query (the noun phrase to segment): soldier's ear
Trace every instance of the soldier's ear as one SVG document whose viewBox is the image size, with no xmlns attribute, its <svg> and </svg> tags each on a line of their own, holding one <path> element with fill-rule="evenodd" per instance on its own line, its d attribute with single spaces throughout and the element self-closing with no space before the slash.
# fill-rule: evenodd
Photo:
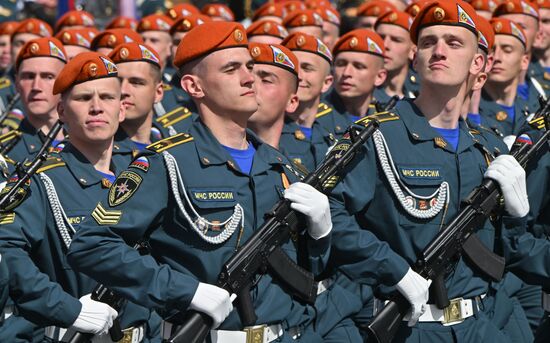
<svg viewBox="0 0 550 343">
<path fill-rule="evenodd" d="M 183 75 L 180 82 L 182 87 L 191 97 L 196 98 L 200 98 L 204 97 L 204 93 L 200 78 L 198 76 L 189 74 L 184 74 L 186 75 Z"/>
<path fill-rule="evenodd" d="M 387 71 L 386 69 L 382 67 L 378 72 L 375 78 L 374 82 L 374 86 L 378 87 L 382 85 L 386 81 L 387 75 Z"/>
<path fill-rule="evenodd" d="M 57 110 L 59 119 L 63 122 L 65 122 L 65 118 L 64 107 L 62 102 L 62 98 L 58 101 L 57 106 Z"/>
<path fill-rule="evenodd" d="M 479 73 L 483 71 L 485 64 L 485 60 L 484 56 L 480 53 L 476 53 L 472 61 L 470 68 L 470 73 L 474 75 L 478 75 Z"/>
<path fill-rule="evenodd" d="M 323 82 L 323 85 L 321 91 L 323 93 L 327 92 L 329 90 L 333 83 L 334 79 L 333 75 L 329 73 L 325 78 Z"/>
<path fill-rule="evenodd" d="M 164 89 L 162 81 L 156 84 L 155 95 L 154 102 L 155 104 L 161 102 L 163 98 L 164 93 Z"/>
</svg>

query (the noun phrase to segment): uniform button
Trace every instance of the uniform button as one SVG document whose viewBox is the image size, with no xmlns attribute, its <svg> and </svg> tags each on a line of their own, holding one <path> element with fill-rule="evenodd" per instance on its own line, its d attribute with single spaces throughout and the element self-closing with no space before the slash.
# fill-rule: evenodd
<svg viewBox="0 0 550 343">
<path fill-rule="evenodd" d="M 35 149 L 35 145 L 33 144 L 31 144 L 30 147 L 31 149 Z"/>
<path fill-rule="evenodd" d="M 296 138 L 296 139 L 300 140 L 304 140 L 306 137 L 304 133 L 299 129 L 297 129 L 294 133 L 294 134 Z"/>
<path fill-rule="evenodd" d="M 412 137 L 416 139 L 419 139 L 421 137 L 416 133 L 412 133 Z"/>
<path fill-rule="evenodd" d="M 209 164 L 210 162 L 208 158 L 204 157 L 203 156 L 202 160 L 204 164 Z"/>
<path fill-rule="evenodd" d="M 277 156 L 276 159 L 280 162 L 282 162 L 282 158 L 279 156 Z"/>
<path fill-rule="evenodd" d="M 80 178 L 79 181 L 84 184 L 88 183 L 87 182 L 87 180 L 83 178 Z"/>
<path fill-rule="evenodd" d="M 338 130 L 341 130 L 341 127 L 337 125 L 337 126 L 334 127 Z"/>
</svg>

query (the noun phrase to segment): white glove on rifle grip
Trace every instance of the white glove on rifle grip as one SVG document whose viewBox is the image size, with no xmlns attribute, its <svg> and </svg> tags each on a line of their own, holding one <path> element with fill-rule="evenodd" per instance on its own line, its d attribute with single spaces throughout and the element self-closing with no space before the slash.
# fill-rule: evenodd
<svg viewBox="0 0 550 343">
<path fill-rule="evenodd" d="M 317 190 L 313 187 L 305 183 L 298 182 L 291 185 L 284 193 L 284 197 L 291 202 L 291 208 L 307 216 L 308 232 L 313 239 L 317 240 L 326 236 L 332 231 L 332 225 L 329 202 L 327 196 Z"/>
<path fill-rule="evenodd" d="M 118 312 L 107 304 L 100 302 L 91 299 L 91 294 L 87 294 L 79 299 L 82 305 L 80 313 L 71 327 L 80 332 L 92 333 L 96 335 L 106 334 L 112 325 L 114 320 L 118 317 Z"/>
<path fill-rule="evenodd" d="M 229 292 L 219 287 L 205 283 L 199 283 L 197 289 L 189 306 L 189 308 L 209 315 L 213 320 L 213 329 L 217 328 L 227 317 L 233 309 L 232 301 Z"/>
<path fill-rule="evenodd" d="M 410 318 L 408 325 L 410 327 L 414 326 L 417 322 L 419 318 L 425 311 L 425 307 L 429 297 L 429 287 L 431 283 L 431 280 L 427 280 L 409 268 L 409 269 L 403 278 L 396 285 L 397 290 L 408 300 L 411 305 Z"/>
<path fill-rule="evenodd" d="M 485 173 L 485 177 L 495 180 L 499 185 L 503 195 L 505 208 L 510 216 L 521 218 L 528 214 L 529 210 L 529 205 L 526 187 L 526 180 L 525 171 L 513 156 L 509 155 L 500 155 L 491 163 Z"/>
</svg>

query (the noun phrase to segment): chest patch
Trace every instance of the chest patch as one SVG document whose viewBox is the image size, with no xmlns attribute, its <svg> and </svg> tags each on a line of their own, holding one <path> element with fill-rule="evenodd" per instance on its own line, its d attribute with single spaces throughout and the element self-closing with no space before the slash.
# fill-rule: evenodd
<svg viewBox="0 0 550 343">
<path fill-rule="evenodd" d="M 440 168 L 434 167 L 407 167 L 401 166 L 403 167 L 399 167 L 399 171 L 402 177 L 412 179 L 440 180 L 442 179 L 442 174 Z"/>
<path fill-rule="evenodd" d="M 108 199 L 110 207 L 114 207 L 120 205 L 128 200 L 136 191 L 139 187 L 142 181 L 142 177 L 136 173 L 131 171 L 123 171 L 120 175 L 116 180 L 109 190 L 109 194 Z"/>
<path fill-rule="evenodd" d="M 233 191 L 228 189 L 218 189 L 214 190 L 210 189 L 209 190 L 201 189 L 192 189 L 191 192 L 192 197 L 197 201 L 204 202 L 210 202 L 214 201 L 218 202 L 220 201 L 231 202 L 235 202 L 235 196 Z"/>
</svg>

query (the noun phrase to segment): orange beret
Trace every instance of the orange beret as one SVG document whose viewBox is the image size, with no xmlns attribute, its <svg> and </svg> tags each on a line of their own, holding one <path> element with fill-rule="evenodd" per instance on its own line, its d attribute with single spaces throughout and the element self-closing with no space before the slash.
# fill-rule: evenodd
<svg viewBox="0 0 550 343">
<path fill-rule="evenodd" d="M 218 3 L 215 3 L 211 4 L 207 4 L 203 7 L 201 11 L 202 13 L 211 17 L 219 17 L 225 20 L 226 21 L 234 21 L 235 19 L 234 13 L 232 11 L 229 7 L 223 4 Z"/>
<path fill-rule="evenodd" d="M 9 35 L 11 36 L 19 24 L 18 22 L 14 21 L 6 21 L 8 22 L 4 22 L 0 23 L 0 35 Z"/>
<path fill-rule="evenodd" d="M 319 14 L 312 10 L 297 10 L 288 14 L 284 19 L 282 23 L 286 28 L 291 28 L 309 26 L 315 26 L 322 27 L 323 23 L 323 19 Z"/>
<path fill-rule="evenodd" d="M 161 14 L 152 14 L 141 19 L 138 25 L 137 32 L 142 33 L 140 32 L 153 31 L 163 31 L 168 33 L 173 23 L 172 19 L 165 15 Z"/>
<path fill-rule="evenodd" d="M 214 51 L 226 48 L 237 47 L 245 47 L 248 43 L 245 30 L 241 24 L 233 22 L 211 21 L 198 26 L 185 35 L 178 46 L 174 60 L 174 65 L 179 68 L 186 63 Z"/>
<path fill-rule="evenodd" d="M 477 19 L 477 15 L 474 9 L 466 2 L 459 0 L 436 0 L 424 5 L 420 12 L 416 16 L 410 29 L 411 40 L 417 45 L 418 33 L 423 27 L 435 25 L 441 25 L 460 26 L 469 30 L 478 37 L 475 21 Z"/>
<path fill-rule="evenodd" d="M 540 9 L 544 8 L 545 9 L 550 9 L 550 0 L 537 0 L 536 3 Z"/>
<path fill-rule="evenodd" d="M 420 0 L 413 2 L 406 7 L 405 12 L 409 13 L 414 19 L 420 11 L 423 7 L 423 6 L 432 1 L 433 0 Z"/>
<path fill-rule="evenodd" d="M 296 32 L 287 37 L 281 44 L 292 51 L 300 51 L 309 52 L 318 55 L 327 60 L 330 65 L 332 62 L 332 54 L 329 49 L 322 41 L 315 37 L 311 35 L 299 32 Z"/>
<path fill-rule="evenodd" d="M 12 39 L 16 34 L 23 33 L 28 33 L 37 35 L 43 37 L 50 37 L 53 35 L 53 31 L 51 27 L 47 23 L 43 21 L 38 19 L 30 18 L 31 19 L 26 19 L 20 22 L 19 24 L 12 34 Z"/>
<path fill-rule="evenodd" d="M 274 3 L 266 2 L 265 4 L 260 7 L 255 11 L 253 15 L 252 20 L 255 21 L 263 17 L 270 16 L 272 16 L 282 18 L 286 15 L 286 10 L 282 3 Z"/>
<path fill-rule="evenodd" d="M 338 53 L 346 51 L 361 52 L 373 54 L 384 58 L 385 50 L 383 40 L 377 33 L 369 29 L 356 29 L 347 33 L 338 39 L 333 49 L 333 54 L 335 57 Z"/>
<path fill-rule="evenodd" d="M 183 3 L 185 4 L 178 4 L 176 5 L 172 8 L 167 11 L 166 14 L 168 16 L 173 20 L 177 20 L 181 18 L 190 16 L 191 15 L 196 15 L 201 14 L 201 13 L 197 7 L 193 5 L 188 3 Z"/>
<path fill-rule="evenodd" d="M 150 63 L 160 68 L 162 67 L 160 57 L 156 51 L 148 45 L 132 42 L 130 43 L 124 43 L 117 46 L 109 53 L 108 57 L 116 64 L 128 62 L 135 62 L 142 61 Z"/>
<path fill-rule="evenodd" d="M 57 39 L 52 37 L 42 37 L 44 38 L 39 38 L 28 41 L 19 52 L 16 58 L 15 65 L 15 69 L 18 69 L 23 60 L 39 57 L 51 57 L 56 58 L 60 60 L 65 63 L 67 63 L 67 55 L 64 48 L 63 44 Z"/>
<path fill-rule="evenodd" d="M 493 17 L 497 17 L 508 14 L 523 14 L 531 16 L 539 20 L 539 9 L 537 4 L 535 3 L 522 0 L 504 0 L 497 6 L 493 13 Z"/>
<path fill-rule="evenodd" d="M 365 3 L 360 6 L 357 11 L 357 17 L 378 17 L 383 14 L 387 12 L 392 10 L 397 11 L 397 9 L 392 3 L 382 0 L 378 0 Z"/>
<path fill-rule="evenodd" d="M 478 37 L 478 46 L 488 54 L 493 48 L 495 37 L 494 31 L 492 26 L 488 20 L 478 15 L 477 21 Z"/>
<path fill-rule="evenodd" d="M 322 7 L 332 7 L 332 4 L 327 0 L 304 0 L 304 5 L 305 3 L 306 8 L 311 9 L 316 9 Z"/>
<path fill-rule="evenodd" d="M 398 26 L 408 31 L 412 25 L 413 19 L 408 13 L 399 11 L 395 11 L 391 10 L 380 16 L 377 20 L 374 25 L 375 29 L 379 24 L 389 24 Z"/>
<path fill-rule="evenodd" d="M 255 64 L 267 64 L 279 67 L 293 73 L 297 78 L 299 71 L 299 62 L 296 56 L 287 48 L 281 45 L 251 42 L 248 47 Z"/>
<path fill-rule="evenodd" d="M 525 49 L 526 47 L 526 37 L 524 32 L 519 25 L 508 19 L 502 18 L 492 18 L 490 22 L 493 28 L 495 35 L 508 35 L 517 38 L 522 44 Z"/>
<path fill-rule="evenodd" d="M 321 17 L 325 22 L 328 22 L 333 24 L 337 26 L 340 26 L 341 22 L 340 13 L 331 6 L 320 6 L 315 9 L 315 10 Z"/>
<path fill-rule="evenodd" d="M 172 35 L 176 32 L 187 32 L 195 27 L 204 23 L 213 20 L 209 17 L 204 15 L 198 14 L 198 15 L 194 14 L 186 17 L 182 17 L 175 22 L 172 26 L 170 30 L 170 34 Z"/>
<path fill-rule="evenodd" d="M 91 43 L 97 34 L 97 30 L 95 28 L 75 29 L 68 28 L 64 29 L 57 33 L 55 37 L 60 40 L 62 44 L 67 45 L 78 46 L 86 48 L 91 49 Z"/>
<path fill-rule="evenodd" d="M 263 35 L 272 36 L 283 39 L 288 36 L 288 31 L 280 24 L 276 22 L 271 20 L 264 19 L 252 23 L 247 29 L 247 37 L 258 36 Z"/>
<path fill-rule="evenodd" d="M 477 11 L 485 11 L 490 12 L 492 13 L 496 8 L 498 3 L 496 1 L 492 0 L 474 0 L 470 2 L 471 6 Z"/>
<path fill-rule="evenodd" d="M 117 77 L 117 67 L 108 57 L 96 52 L 85 52 L 77 55 L 64 67 L 56 79 L 54 85 L 53 94 L 59 94 L 64 92 L 73 86 L 91 80 L 110 77 Z"/>
<path fill-rule="evenodd" d="M 136 30 L 138 25 L 138 21 L 135 19 L 127 17 L 121 16 L 117 16 L 107 25 L 105 29 L 122 28 L 130 29 L 132 30 Z"/>
<path fill-rule="evenodd" d="M 73 10 L 67 12 L 58 19 L 55 25 L 55 30 L 56 32 L 65 27 L 79 26 L 94 27 L 95 25 L 95 21 L 94 16 L 90 13 L 86 11 L 82 10 Z"/>
<path fill-rule="evenodd" d="M 282 4 L 287 13 L 289 13 L 298 10 L 305 10 L 306 8 L 305 4 L 301 1 L 297 0 L 288 0 L 290 1 L 286 1 L 282 2 Z"/>
<path fill-rule="evenodd" d="M 134 42 L 143 43 L 143 39 L 139 34 L 132 30 L 128 29 L 118 28 L 120 29 L 112 29 L 106 30 L 98 34 L 93 40 L 91 44 L 91 49 L 96 50 L 99 48 L 113 48 L 117 45 L 123 43 Z"/>
</svg>

